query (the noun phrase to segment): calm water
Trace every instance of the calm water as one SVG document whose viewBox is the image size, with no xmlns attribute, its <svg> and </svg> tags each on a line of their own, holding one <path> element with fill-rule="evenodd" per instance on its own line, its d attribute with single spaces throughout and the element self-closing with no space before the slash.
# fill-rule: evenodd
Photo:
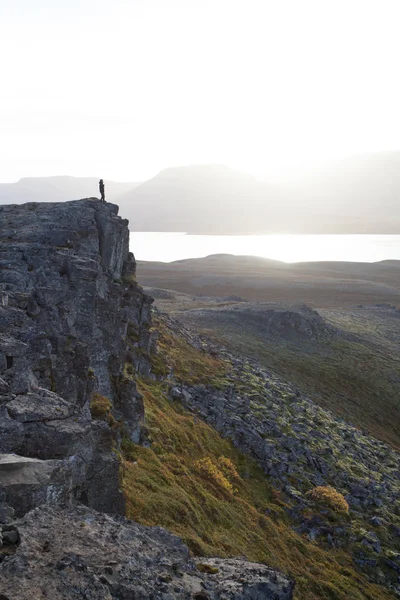
<svg viewBox="0 0 400 600">
<path fill-rule="evenodd" d="M 389 259 L 400 259 L 400 235 L 251 235 L 223 236 L 189 235 L 177 232 L 133 232 L 130 239 L 131 247 L 137 260 L 158 261 L 168 262 L 181 259 L 199 257 L 221 253 L 259 256 L 287 262 L 316 261 L 341 261 L 372 262 Z"/>
</svg>

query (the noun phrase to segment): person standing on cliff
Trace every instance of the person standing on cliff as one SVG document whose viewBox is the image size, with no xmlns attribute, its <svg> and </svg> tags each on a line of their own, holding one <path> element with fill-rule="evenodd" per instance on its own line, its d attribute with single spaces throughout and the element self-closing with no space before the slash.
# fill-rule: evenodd
<svg viewBox="0 0 400 600">
<path fill-rule="evenodd" d="M 103 180 L 104 179 L 100 179 L 99 184 L 99 189 L 102 203 L 103 202 L 105 202 L 105 188 Z"/>
</svg>

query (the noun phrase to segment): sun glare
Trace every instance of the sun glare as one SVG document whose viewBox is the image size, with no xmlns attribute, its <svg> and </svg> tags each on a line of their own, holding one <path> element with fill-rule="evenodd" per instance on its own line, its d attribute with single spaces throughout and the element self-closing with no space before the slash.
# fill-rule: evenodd
<svg viewBox="0 0 400 600">
<path fill-rule="evenodd" d="M 3 56 L 12 56 L 12 61 L 3 61 L 0 124 L 2 131 L 0 180 L 7 181 L 26 175 L 68 174 L 81 176 L 101 172 L 105 178 L 121 180 L 144 180 L 167 166 L 202 163 L 226 164 L 254 174 L 273 178 L 325 159 L 361 152 L 399 148 L 400 131 L 398 112 L 400 94 L 396 76 L 400 39 L 398 35 L 399 3 L 394 1 L 369 1 L 261 0 L 172 1 L 98 2 L 87 0 L 56 5 L 48 0 L 38 0 L 33 13 L 25 0 L 17 0 L 9 6 L 0 6 L 0 49 Z"/>
</svg>

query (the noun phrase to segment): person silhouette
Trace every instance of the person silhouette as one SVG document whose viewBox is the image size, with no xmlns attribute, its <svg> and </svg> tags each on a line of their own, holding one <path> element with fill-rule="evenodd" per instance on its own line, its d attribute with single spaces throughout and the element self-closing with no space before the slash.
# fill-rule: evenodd
<svg viewBox="0 0 400 600">
<path fill-rule="evenodd" d="M 100 179 L 99 184 L 99 189 L 102 203 L 103 202 L 105 202 L 105 188 L 103 180 L 104 179 Z"/>
</svg>

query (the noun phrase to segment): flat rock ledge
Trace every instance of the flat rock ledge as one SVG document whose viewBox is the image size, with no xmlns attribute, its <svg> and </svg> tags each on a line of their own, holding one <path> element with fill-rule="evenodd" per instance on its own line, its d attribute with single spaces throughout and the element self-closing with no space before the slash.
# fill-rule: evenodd
<svg viewBox="0 0 400 600">
<path fill-rule="evenodd" d="M 293 598 L 294 583 L 282 574 L 265 566 L 236 559 L 193 559 L 184 543 L 177 537 L 160 528 L 144 527 L 122 517 L 112 517 L 83 506 L 75 506 L 68 509 L 52 506 L 43 506 L 33 510 L 17 523 L 20 542 L 13 553 L 0 556 L 0 599 L 5 600 L 27 600 L 47 598 L 53 600 L 151 600 L 289 600 Z"/>
</svg>

